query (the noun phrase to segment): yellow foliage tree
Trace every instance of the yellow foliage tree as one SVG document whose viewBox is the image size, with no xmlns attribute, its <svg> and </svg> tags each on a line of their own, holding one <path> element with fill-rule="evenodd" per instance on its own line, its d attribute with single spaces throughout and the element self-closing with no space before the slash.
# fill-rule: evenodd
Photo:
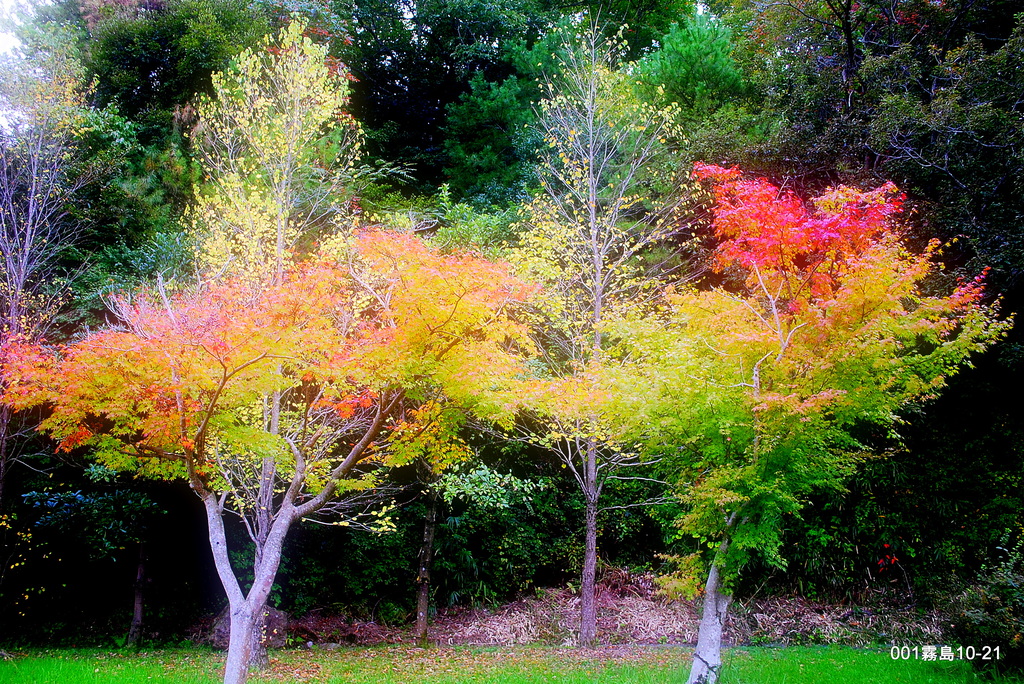
<svg viewBox="0 0 1024 684">
<path fill-rule="evenodd" d="M 350 92 L 348 74 L 327 56 L 326 49 L 304 35 L 305 24 L 297 20 L 285 26 L 275 40 L 268 37 L 260 47 L 241 53 L 229 70 L 213 75 L 213 96 L 201 100 L 198 107 L 200 122 L 194 134 L 206 174 L 206 184 L 190 217 L 204 271 L 211 275 L 239 274 L 256 281 L 279 280 L 298 247 L 345 216 L 361 148 L 361 128 L 345 110 Z"/>
<path fill-rule="evenodd" d="M 628 479 L 620 472 L 623 467 L 644 465 L 635 452 L 617 440 L 612 414 L 603 410 L 597 397 L 605 395 L 593 381 L 600 375 L 594 368 L 608 361 L 603 355 L 602 324 L 611 311 L 635 304 L 666 275 L 665 257 L 673 258 L 672 250 L 662 250 L 676 229 L 677 209 L 688 180 L 676 176 L 670 145 L 678 138 L 676 105 L 659 108 L 637 97 L 628 67 L 619 61 L 624 47 L 619 39 L 606 40 L 596 25 L 578 35 L 566 37 L 560 73 L 544 86 L 547 96 L 541 104 L 540 123 L 545 144 L 539 169 L 544 192 L 523 207 L 522 238 L 509 257 L 524 276 L 544 286 L 533 301 L 534 320 L 540 333 L 549 372 L 558 378 L 532 398 L 540 429 L 527 438 L 554 451 L 575 477 L 585 497 L 585 547 L 581 591 L 582 599 L 580 645 L 592 646 L 596 639 L 595 573 L 599 498 L 608 478 Z"/>
</svg>

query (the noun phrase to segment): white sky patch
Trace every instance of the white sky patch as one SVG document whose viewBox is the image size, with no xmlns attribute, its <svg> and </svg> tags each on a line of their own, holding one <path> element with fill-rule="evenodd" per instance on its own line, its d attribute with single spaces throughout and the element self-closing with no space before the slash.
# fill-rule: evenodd
<svg viewBox="0 0 1024 684">
<path fill-rule="evenodd" d="M 19 44 L 13 35 L 7 31 L 13 19 L 12 15 L 14 8 L 15 0 L 0 0 L 0 59 L 6 56 L 14 48 Z M 0 131 L 7 132 L 11 123 L 12 113 L 4 106 L 0 103 Z"/>
<path fill-rule="evenodd" d="M 0 0 L 0 54 L 7 53 L 18 44 L 17 40 L 7 30 L 7 22 L 12 19 L 12 15 L 15 3 L 14 0 Z"/>
</svg>

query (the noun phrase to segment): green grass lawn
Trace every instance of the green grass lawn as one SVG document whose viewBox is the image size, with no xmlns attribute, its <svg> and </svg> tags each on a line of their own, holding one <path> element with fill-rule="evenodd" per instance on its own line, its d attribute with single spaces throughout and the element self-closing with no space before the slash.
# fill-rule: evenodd
<svg viewBox="0 0 1024 684">
<path fill-rule="evenodd" d="M 670 647 L 615 647 L 584 652 L 553 648 L 440 648 L 425 650 L 402 647 L 348 648 L 332 651 L 281 651 L 272 653 L 272 668 L 249 679 L 254 682 L 303 682 L 323 684 L 605 684 L 656 684 L 686 682 L 691 649 Z M 738 648 L 728 650 L 720 684 L 955 684 L 991 681 L 976 674 L 967 662 L 892 661 L 887 650 L 863 650 L 839 647 L 792 647 L 784 648 Z M 189 650 L 161 650 L 130 653 L 90 650 L 42 650 L 16 654 L 13 659 L 0 661 L 0 681 L 4 684 L 154 684 L 211 684 L 217 681 L 223 655 L 193 648 Z M 1024 684 L 1024 678 L 1008 677 L 993 680 L 1005 684 Z"/>
</svg>

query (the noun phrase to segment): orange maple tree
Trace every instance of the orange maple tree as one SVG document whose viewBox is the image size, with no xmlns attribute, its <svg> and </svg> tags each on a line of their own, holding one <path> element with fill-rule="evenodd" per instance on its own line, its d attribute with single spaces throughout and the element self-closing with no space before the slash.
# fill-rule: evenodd
<svg viewBox="0 0 1024 684">
<path fill-rule="evenodd" d="M 530 348 L 524 329 L 509 316 L 509 308 L 529 290 L 502 266 L 472 256 L 440 255 L 412 236 L 369 231 L 355 237 L 343 259 L 319 257 L 291 267 L 273 284 L 253 285 L 251 279 L 226 279 L 176 294 L 150 289 L 116 301 L 121 324 L 93 332 L 73 344 L 58 348 L 23 344 L 9 353 L 4 371 L 9 380 L 5 401 L 15 408 L 45 407 L 48 413 L 41 426 L 66 450 L 87 446 L 103 465 L 147 477 L 186 478 L 205 506 L 214 558 L 231 606 L 232 634 L 225 681 L 242 681 L 258 636 L 253 635 L 280 562 L 282 542 L 294 521 L 330 510 L 355 522 L 353 507 L 371 504 L 380 466 L 403 461 L 402 438 L 390 445 L 389 434 L 399 427 L 404 434 L 423 412 L 411 410 L 427 401 L 442 402 L 491 420 L 508 420 L 514 410 L 522 364 Z M 244 592 L 229 562 L 223 515 L 229 509 L 240 515 L 255 545 L 253 586 Z M 423 432 L 436 428 L 428 421 L 417 427 Z"/>
</svg>

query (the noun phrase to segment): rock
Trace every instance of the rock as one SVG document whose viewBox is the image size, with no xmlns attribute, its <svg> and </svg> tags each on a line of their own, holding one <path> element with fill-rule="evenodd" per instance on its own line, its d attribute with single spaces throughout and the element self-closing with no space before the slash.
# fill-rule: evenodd
<svg viewBox="0 0 1024 684">
<path fill-rule="evenodd" d="M 287 613 L 272 607 L 267 607 L 265 632 L 263 643 L 269 648 L 280 648 L 285 646 L 288 633 L 289 618 Z M 230 635 L 229 607 L 225 607 L 216 617 L 210 630 L 208 640 L 213 647 L 221 649 L 227 649 Z"/>
</svg>

